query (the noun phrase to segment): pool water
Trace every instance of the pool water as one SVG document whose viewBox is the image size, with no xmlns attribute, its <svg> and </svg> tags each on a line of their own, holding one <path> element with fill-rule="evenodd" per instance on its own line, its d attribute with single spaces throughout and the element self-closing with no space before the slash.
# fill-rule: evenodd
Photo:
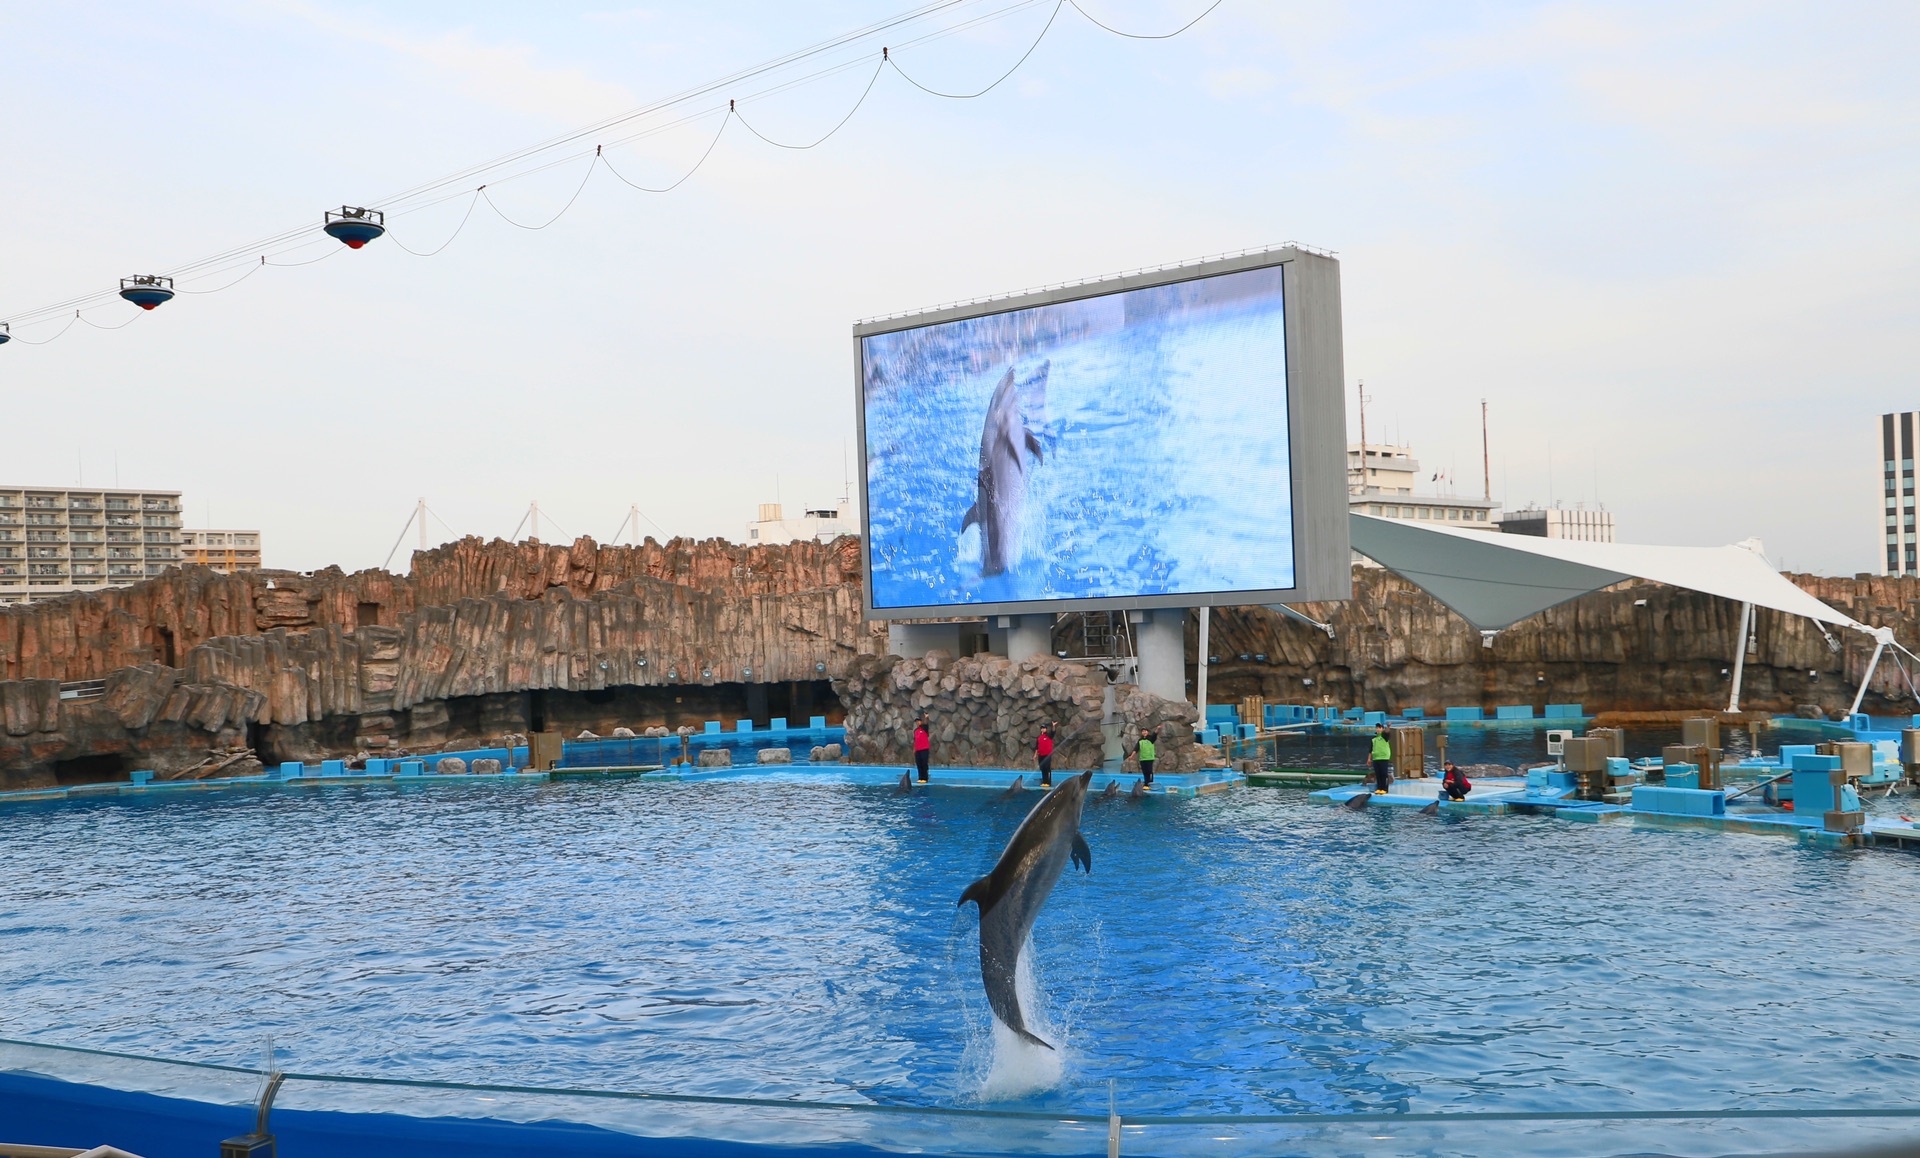
<svg viewBox="0 0 1920 1158">
<path fill-rule="evenodd" d="M 310 1072 L 914 1105 L 973 1105 L 989 1099 L 996 1055 L 977 970 L 974 909 L 954 905 L 1034 801 L 939 787 L 907 797 L 852 783 L 743 781 L 282 789 L 21 805 L 0 811 L 0 971 L 9 979 L 0 1035 L 184 1059 L 254 1065 L 271 1033 L 281 1065 Z M 1619 1110 L 1887 1105 L 1920 1086 L 1920 1010 L 1902 992 L 1920 943 L 1920 861 L 1899 853 L 1815 851 L 1779 838 L 1576 824 L 1522 817 L 1431 818 L 1381 808 L 1354 815 L 1284 790 L 1243 789 L 1211 797 L 1090 803 L 1084 822 L 1095 871 L 1063 877 L 1039 923 L 1033 947 L 1042 1028 L 1063 1044 L 1058 1082 L 994 1102 L 1011 1108 L 1105 1110 L 1109 1087 L 1130 1114 L 1388 1110 Z"/>
</svg>

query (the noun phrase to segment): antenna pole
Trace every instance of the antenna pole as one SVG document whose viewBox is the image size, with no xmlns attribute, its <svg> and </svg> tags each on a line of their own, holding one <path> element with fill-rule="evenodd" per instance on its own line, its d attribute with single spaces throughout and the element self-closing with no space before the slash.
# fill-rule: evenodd
<svg viewBox="0 0 1920 1158">
<path fill-rule="evenodd" d="M 1360 468 L 1358 485 L 1350 488 L 1350 493 L 1365 494 L 1367 475 L 1367 444 L 1365 414 L 1366 398 L 1363 380 L 1356 383 L 1359 409 L 1360 441 Z"/>
<path fill-rule="evenodd" d="M 1490 454 L 1488 434 L 1487 409 L 1487 401 L 1483 398 L 1481 403 L 1482 413 L 1484 498 L 1490 502 L 1491 496 L 1490 473 Z"/>
<path fill-rule="evenodd" d="M 538 541 L 540 535 L 539 526 L 539 513 L 537 500 L 533 500 L 530 505 L 530 514 L 531 522 L 530 537 Z"/>
<path fill-rule="evenodd" d="M 426 504 L 423 496 L 418 499 L 415 517 L 418 522 L 419 550 L 425 551 L 428 547 L 427 534 L 427 519 Z"/>
</svg>

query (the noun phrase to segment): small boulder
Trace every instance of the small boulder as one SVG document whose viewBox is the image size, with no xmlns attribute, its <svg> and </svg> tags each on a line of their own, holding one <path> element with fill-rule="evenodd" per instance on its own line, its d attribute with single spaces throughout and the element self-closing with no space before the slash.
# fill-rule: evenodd
<svg viewBox="0 0 1920 1158">
<path fill-rule="evenodd" d="M 665 726 L 656 726 L 645 729 L 644 735 L 649 738 L 665 738 L 672 734 Z"/>
<path fill-rule="evenodd" d="M 791 750 L 785 747 L 771 747 L 757 751 L 757 762 L 761 764 L 791 764 Z"/>
<path fill-rule="evenodd" d="M 623 726 L 614 728 L 612 732 L 612 737 L 618 739 L 630 739 L 635 738 L 635 732 L 631 729 Z"/>
<path fill-rule="evenodd" d="M 842 745 L 838 743 L 831 743 L 823 746 L 821 759 L 828 761 L 837 761 L 842 759 L 843 753 Z"/>
<path fill-rule="evenodd" d="M 502 773 L 502 764 L 498 759 L 490 758 L 477 758 L 471 764 L 468 770 L 470 774 L 479 775 L 498 775 Z"/>
<path fill-rule="evenodd" d="M 818 762 L 824 760 L 825 747 L 822 745 L 814 745 L 809 752 L 809 760 L 813 762 Z"/>
<path fill-rule="evenodd" d="M 696 764 L 700 767 L 729 767 L 733 764 L 731 751 L 723 748 L 712 748 L 703 750 L 698 753 Z"/>
<path fill-rule="evenodd" d="M 461 775 L 467 773 L 467 764 L 464 759 L 457 757 L 443 757 L 436 762 L 435 767 L 436 774 L 447 775 Z"/>
<path fill-rule="evenodd" d="M 583 730 L 574 738 L 578 741 L 596 740 L 602 738 L 590 730 Z"/>
</svg>

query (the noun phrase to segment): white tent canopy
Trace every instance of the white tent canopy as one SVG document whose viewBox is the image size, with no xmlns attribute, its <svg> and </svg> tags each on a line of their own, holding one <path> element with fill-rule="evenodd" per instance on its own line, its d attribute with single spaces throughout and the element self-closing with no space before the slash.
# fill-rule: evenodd
<svg viewBox="0 0 1920 1158">
<path fill-rule="evenodd" d="M 1787 580 L 1755 552 L 1736 546 L 1705 548 L 1652 546 L 1561 540 L 1409 523 L 1357 514 L 1350 516 L 1353 548 L 1417 585 L 1484 632 L 1502 629 L 1561 603 L 1634 577 L 1685 588 L 1873 634 L 1873 630 L 1822 602 Z"/>
<path fill-rule="evenodd" d="M 1857 713 L 1882 654 L 1889 647 L 1914 656 L 1894 640 L 1890 629 L 1869 627 L 1823 603 L 1781 575 L 1756 552 L 1741 546 L 1706 548 L 1646 546 L 1550 539 L 1417 524 L 1352 513 L 1350 517 L 1352 548 L 1414 583 L 1481 630 L 1490 645 L 1493 633 L 1562 603 L 1634 577 L 1727 598 L 1744 604 L 1734 662 L 1728 711 L 1738 711 L 1745 638 L 1752 608 L 1761 607 L 1867 633 L 1877 642 L 1851 711 Z"/>
</svg>

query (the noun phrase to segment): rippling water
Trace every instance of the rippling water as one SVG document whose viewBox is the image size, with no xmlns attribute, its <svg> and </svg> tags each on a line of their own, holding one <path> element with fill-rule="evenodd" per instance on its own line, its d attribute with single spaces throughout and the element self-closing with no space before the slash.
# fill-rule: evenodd
<svg viewBox="0 0 1920 1158">
<path fill-rule="evenodd" d="M 285 1064 L 312 1071 L 724 1094 L 941 1104 L 977 1102 L 991 1053 L 970 909 L 954 907 L 1029 805 L 948 789 L 898 799 L 882 788 L 748 782 L 376 787 L 121 798 L 0 810 L 0 968 L 8 982 L 0 1035 L 190 1059 L 251 1064 L 271 1032 Z M 1575 1110 L 1885 1104 L 1920 1083 L 1920 1016 L 1901 988 L 1920 947 L 1920 861 L 1899 853 L 1810 851 L 1784 839 L 1587 825 L 1513 817 L 1453 819 L 1327 809 L 1291 792 L 1247 789 L 1212 798 L 1090 804 L 1084 825 L 1096 872 L 1063 878 L 1036 932 L 1037 977 L 1066 1058 L 1061 1084 L 1014 1105 L 1104 1109 L 1109 1079 L 1132 1113 L 1418 1108 Z"/>
</svg>

